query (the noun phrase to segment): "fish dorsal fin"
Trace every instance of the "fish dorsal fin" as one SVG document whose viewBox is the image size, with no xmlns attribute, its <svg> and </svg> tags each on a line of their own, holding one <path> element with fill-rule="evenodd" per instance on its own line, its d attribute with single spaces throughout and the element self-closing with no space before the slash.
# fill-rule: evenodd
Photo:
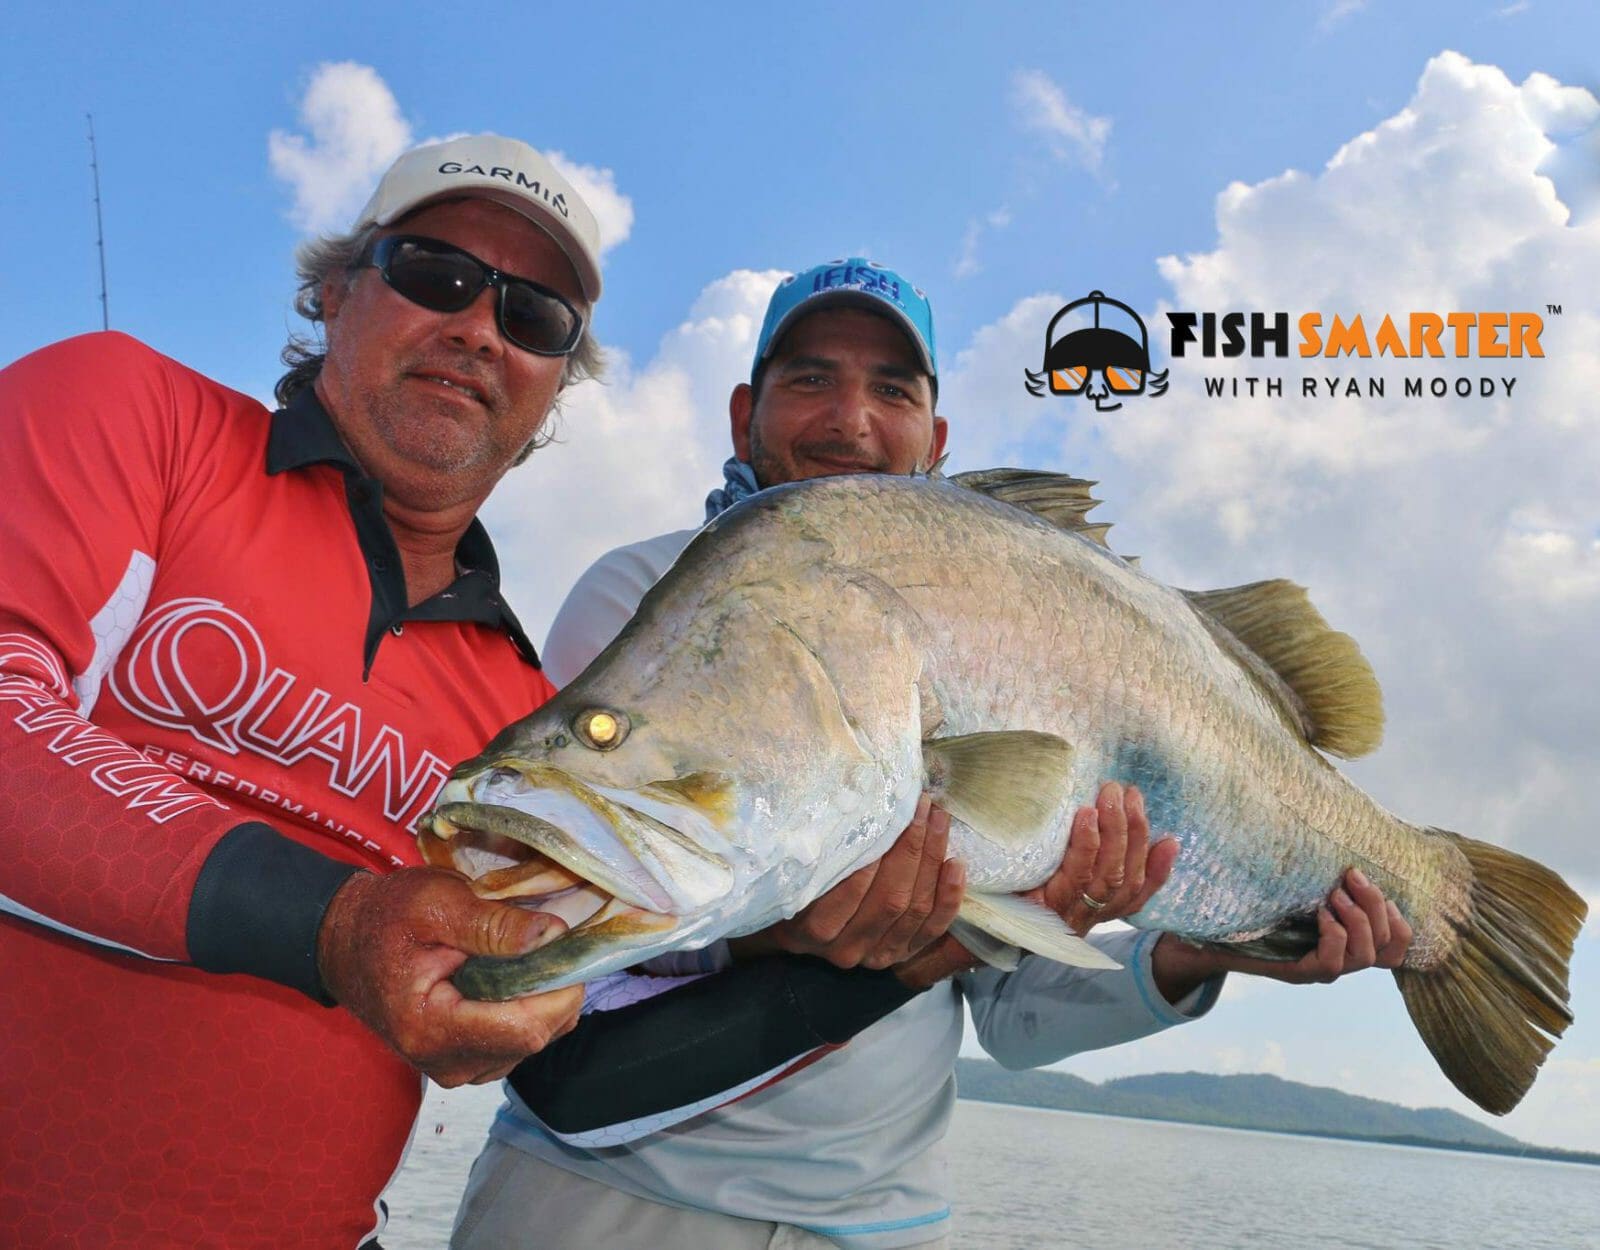
<svg viewBox="0 0 1600 1250">
<path fill-rule="evenodd" d="M 922 744 L 931 800 L 981 836 L 1006 845 L 1024 843 L 1052 827 L 1067 796 L 1074 748 L 1062 738 L 1036 730 L 990 732 L 928 740 Z"/>
<path fill-rule="evenodd" d="M 1311 603 L 1304 588 L 1284 579 L 1277 579 L 1217 590 L 1181 592 L 1203 615 L 1222 627 L 1288 689 L 1273 689 L 1281 700 L 1286 694 L 1292 701 L 1286 709 L 1312 745 L 1343 758 L 1356 758 L 1372 751 L 1381 742 L 1384 720 L 1381 690 L 1371 667 L 1352 637 L 1331 627 Z"/>
<path fill-rule="evenodd" d="M 1078 534 L 1103 547 L 1107 547 L 1106 532 L 1112 527 L 1107 523 L 1089 523 L 1086 514 L 1101 502 L 1089 494 L 1094 482 L 1065 475 L 1042 471 L 1011 468 L 994 468 L 960 473 L 946 479 L 953 483 L 1032 513 L 1060 528 Z"/>
</svg>

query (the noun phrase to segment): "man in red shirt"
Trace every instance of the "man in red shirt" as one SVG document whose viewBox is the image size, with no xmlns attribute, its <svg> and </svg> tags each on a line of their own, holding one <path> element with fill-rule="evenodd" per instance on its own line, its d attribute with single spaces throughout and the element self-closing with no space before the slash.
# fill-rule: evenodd
<svg viewBox="0 0 1600 1250">
<path fill-rule="evenodd" d="M 0 1154 L 0 1245 L 355 1246 L 382 1223 L 374 1203 L 404 1152 L 426 1074 L 446 1085 L 494 1078 L 574 1025 L 583 992 L 575 988 L 501 1005 L 464 1001 L 448 977 L 471 954 L 515 954 L 555 935 L 558 919 L 478 899 L 457 875 L 419 866 L 410 825 L 431 802 L 450 765 L 553 691 L 500 589 L 496 554 L 475 514 L 493 486 L 534 444 L 557 394 L 598 362 L 587 321 L 600 289 L 597 223 L 574 189 L 531 147 L 493 135 L 415 149 L 391 167 L 351 233 L 302 250 L 300 309 L 324 325 L 326 352 L 298 348 L 274 413 L 119 334 L 90 335 L 41 350 L 0 373 L 0 517 L 0 944 L 6 968 L 0 1014 L 0 1100 L 8 1119 Z"/>
<path fill-rule="evenodd" d="M 516 141 L 482 134 L 413 150 L 388 170 L 351 232 L 302 247 L 297 309 L 323 328 L 326 346 L 291 342 L 275 413 L 120 334 L 94 334 L 42 349 L 0 373 L 0 937 L 0 1107 L 0 1246 L 369 1247 L 383 1220 L 379 1195 L 404 1154 L 426 1075 L 445 1085 L 494 1080 L 574 1026 L 583 994 L 578 987 L 500 1005 L 464 1001 L 449 978 L 470 954 L 517 955 L 560 933 L 559 919 L 476 897 L 457 874 L 421 866 L 411 829 L 457 761 L 554 692 L 499 586 L 497 557 L 475 513 L 498 480 L 533 449 L 560 389 L 598 370 L 588 313 L 600 292 L 598 225 L 576 191 L 538 152 Z M 881 971 L 944 933 L 961 894 L 943 861 L 947 820 L 923 814 L 891 852 L 775 936 L 790 953 L 755 960 L 661 1004 L 592 1015 L 541 1079 L 621 1120 L 706 1100 L 847 1038 L 904 1003 L 930 979 Z M 665 1028 L 684 1039 L 692 1066 L 651 1044 Z"/>
</svg>

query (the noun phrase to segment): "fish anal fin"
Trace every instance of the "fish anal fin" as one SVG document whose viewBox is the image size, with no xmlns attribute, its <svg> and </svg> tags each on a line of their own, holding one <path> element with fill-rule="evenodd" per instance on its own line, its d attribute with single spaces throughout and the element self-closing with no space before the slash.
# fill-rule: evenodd
<svg viewBox="0 0 1600 1250">
<path fill-rule="evenodd" d="M 1281 578 L 1218 590 L 1182 592 L 1188 601 L 1209 620 L 1221 626 L 1282 683 L 1283 690 L 1267 684 L 1311 744 L 1334 755 L 1353 759 L 1371 752 L 1381 742 L 1384 720 L 1381 689 L 1370 665 L 1351 636 L 1333 629 L 1313 606 L 1302 587 Z"/>
<path fill-rule="evenodd" d="M 960 920 L 1005 944 L 1017 947 L 1070 966 L 1107 970 L 1121 967 L 1117 962 L 1073 932 L 1061 917 L 1044 905 L 1013 895 L 969 893 L 963 899 L 958 915 Z"/>
<path fill-rule="evenodd" d="M 1285 962 L 1298 960 L 1316 948 L 1320 937 L 1316 914 L 1308 912 L 1287 916 L 1272 929 L 1243 940 L 1223 939 L 1200 941 L 1184 938 L 1188 944 L 1233 952 L 1260 959 Z"/>
<path fill-rule="evenodd" d="M 1006 844 L 1025 842 L 1054 825 L 1069 788 L 1073 747 L 1057 735 L 1029 730 L 980 733 L 927 740 L 923 744 L 923 756 L 928 775 L 928 790 L 933 801 L 981 836 Z"/>
</svg>

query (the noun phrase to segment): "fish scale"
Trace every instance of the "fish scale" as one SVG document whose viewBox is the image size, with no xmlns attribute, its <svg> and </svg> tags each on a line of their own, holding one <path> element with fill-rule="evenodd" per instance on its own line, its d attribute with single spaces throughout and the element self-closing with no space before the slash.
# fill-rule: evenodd
<svg viewBox="0 0 1600 1250">
<path fill-rule="evenodd" d="M 1168 885 L 1131 924 L 1209 939 L 1257 935 L 1282 918 L 1285 901 L 1294 911 L 1313 911 L 1347 867 L 1359 866 L 1410 912 L 1431 919 L 1413 945 L 1421 967 L 1443 958 L 1456 941 L 1448 913 L 1425 894 L 1448 870 L 1448 847 L 1401 835 L 1410 830 L 1300 744 L 1284 739 L 1279 716 L 1236 670 L 1217 672 L 1209 638 L 1181 597 L 1082 540 L 1042 524 L 1026 562 L 1012 558 L 1014 520 L 976 498 L 966 525 L 938 526 L 950 510 L 941 499 L 916 516 L 916 505 L 869 509 L 867 515 L 887 530 L 893 516 L 911 540 L 902 546 L 841 544 L 836 558 L 868 569 L 894 587 L 925 622 L 979 619 L 981 603 L 1017 602 L 1003 632 L 981 637 L 946 627 L 934 633 L 957 644 L 953 669 L 963 673 L 962 688 L 987 694 L 981 705 L 964 706 L 957 690 L 938 689 L 950 712 L 942 731 L 959 734 L 996 726 L 1048 729 L 1078 746 L 1070 808 L 1090 799 L 1102 778 L 1118 778 L 1144 790 L 1156 829 L 1176 835 L 1184 849 Z M 918 550 L 945 567 L 982 570 L 975 578 L 909 582 L 903 571 Z M 1059 697 L 1041 699 L 1039 686 L 1016 680 L 1016 673 L 1037 668 L 1039 651 L 1062 660 Z M 894 499 L 908 494 L 897 479 L 869 479 L 860 489 Z M 1025 889 L 1040 879 L 1002 871 L 974 881 Z M 1236 783 L 1241 773 L 1280 779 L 1271 790 Z M 1074 692 L 1101 690 L 1099 703 L 1076 701 Z M 1283 847 L 1283 859 L 1262 859 L 1262 845 Z M 1206 684 L 1185 677 L 1198 669 L 1212 675 Z M 825 511 L 810 522 L 819 530 L 828 523 Z M 1343 829 L 1342 839 L 1318 832 Z M 959 837 L 954 853 L 968 857 Z M 1218 704 L 1218 685 L 1230 702 Z"/>
<path fill-rule="evenodd" d="M 479 822 L 514 838 L 518 812 L 568 811 L 613 822 L 610 828 L 530 826 L 530 842 L 615 895 L 650 864 L 670 911 L 606 933 L 584 929 L 515 960 L 471 960 L 455 978 L 465 993 L 498 998 L 583 979 L 668 948 L 756 930 L 795 912 L 894 842 L 927 784 L 952 815 L 951 851 L 969 867 L 962 935 L 991 950 L 1012 944 L 1086 966 L 1101 958 L 1048 911 L 1009 896 L 1043 882 L 1059 864 L 1074 811 L 1108 778 L 1140 786 L 1154 827 L 1182 845 L 1172 875 L 1131 924 L 1289 959 L 1316 945 L 1315 911 L 1350 867 L 1360 867 L 1404 913 L 1416 934 L 1396 977 L 1418 1029 L 1452 1082 L 1493 1112 L 1515 1106 L 1568 1021 L 1567 966 L 1585 905 L 1552 871 L 1508 851 L 1396 818 L 1341 775 L 1317 748 L 1353 756 L 1377 746 L 1382 702 L 1370 667 L 1289 582 L 1190 593 L 1164 585 L 1105 549 L 1103 527 L 1087 525 L 1084 482 L 998 469 L 949 481 L 854 474 L 761 491 L 707 525 L 641 603 L 617 639 L 556 697 L 457 769 L 443 794 L 456 826 L 494 779 L 498 815 Z M 704 848 L 701 857 L 652 853 L 664 822 Z M 629 729 L 597 746 L 582 730 L 592 716 Z"/>
</svg>

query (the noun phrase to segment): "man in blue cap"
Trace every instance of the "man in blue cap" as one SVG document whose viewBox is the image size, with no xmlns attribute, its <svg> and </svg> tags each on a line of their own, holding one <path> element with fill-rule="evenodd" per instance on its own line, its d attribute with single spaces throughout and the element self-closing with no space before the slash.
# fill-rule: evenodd
<svg viewBox="0 0 1600 1250">
<path fill-rule="evenodd" d="M 794 1042 L 771 1069 L 703 1098 L 621 1124 L 568 1105 L 573 1089 L 597 1090 L 592 1053 L 565 1069 L 560 1042 L 517 1074 L 463 1199 L 452 1243 L 457 1249 L 570 1244 L 686 1250 L 842 1245 L 859 1249 L 946 1245 L 950 1223 L 941 1145 L 955 1101 L 953 1072 L 967 1003 L 984 1047 L 1009 1067 L 1032 1067 L 1146 1035 L 1204 1014 L 1216 1001 L 1224 970 L 1265 971 L 1286 980 L 1326 980 L 1363 966 L 1398 964 L 1410 936 L 1369 883 L 1353 880 L 1334 894 L 1318 950 L 1297 964 L 1275 966 L 1189 947 L 1157 933 L 1126 931 L 1092 939 L 1122 967 L 1094 973 L 1028 955 L 1014 973 L 982 967 L 944 931 L 954 917 L 965 879 L 960 863 L 944 860 L 949 819 L 924 801 L 911 827 L 882 860 L 847 879 L 791 920 L 758 934 L 652 962 L 649 975 L 621 974 L 589 985 L 585 1011 L 657 1012 L 660 1046 L 681 1053 L 688 1071 L 723 1065 L 730 1033 L 777 1031 L 776 1020 L 735 1021 L 734 1007 L 711 992 L 724 968 L 775 951 L 816 954 L 838 966 L 894 971 L 856 973 L 884 1000 L 885 1015 L 842 1047 Z M 784 280 L 774 292 L 759 337 L 751 376 L 729 398 L 733 455 L 706 505 L 707 520 L 762 488 L 834 473 L 924 473 L 941 457 L 948 426 L 935 412 L 938 385 L 932 314 L 924 294 L 896 272 L 862 257 L 828 262 Z M 1151 844 L 1141 796 L 1110 782 L 1075 817 L 1066 857 L 1039 895 L 1077 929 L 1136 911 L 1165 878 L 1177 851 L 1171 838 Z M 684 529 L 612 551 L 583 575 L 558 614 L 545 649 L 546 668 L 559 685 L 571 680 L 609 643 L 696 531 Z M 703 1004 L 702 1015 L 683 1021 L 686 995 Z M 630 1079 L 626 1058 L 615 1068 L 618 1085 Z"/>
</svg>

